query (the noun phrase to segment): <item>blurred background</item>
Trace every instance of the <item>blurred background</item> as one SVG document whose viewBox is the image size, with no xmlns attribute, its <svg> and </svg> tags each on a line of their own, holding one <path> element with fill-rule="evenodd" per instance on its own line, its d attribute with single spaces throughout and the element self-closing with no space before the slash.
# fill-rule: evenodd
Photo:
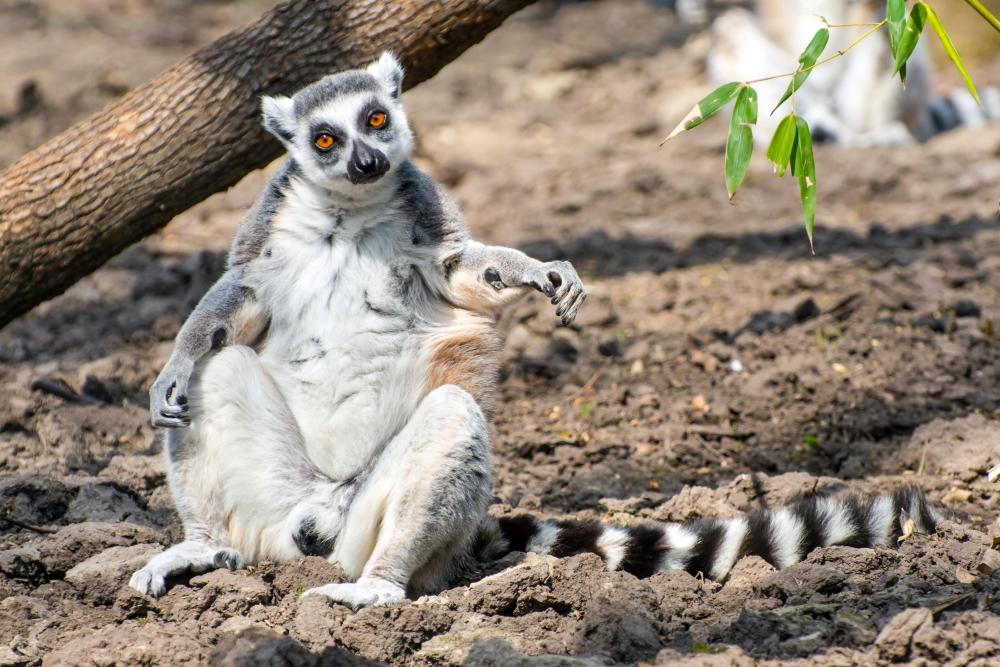
<svg viewBox="0 0 1000 667">
<path fill-rule="evenodd" d="M 775 178 L 759 147 L 742 190 L 730 203 L 723 180 L 726 122 L 718 118 L 657 148 L 661 140 L 712 86 L 706 62 L 714 48 L 710 29 L 679 19 L 672 2 L 641 0 L 548 1 L 529 7 L 404 99 L 419 142 L 415 160 L 456 194 L 476 238 L 521 248 L 541 259 L 570 258 L 591 288 L 591 297 L 573 328 L 558 328 L 544 299 L 529 299 L 506 314 L 501 324 L 508 335 L 495 431 L 497 506 L 552 513 L 678 520 L 748 509 L 764 488 L 775 502 L 820 485 L 875 491 L 916 479 L 936 504 L 982 537 L 996 534 L 1000 496 L 981 475 L 1000 455 L 1000 356 L 996 338 L 1000 315 L 1000 125 L 962 126 L 921 143 L 896 146 L 817 146 L 819 197 L 815 257 L 809 254 L 795 181 Z M 21 522 L 59 527 L 90 521 L 136 525 L 174 539 L 178 530 L 147 412 L 146 391 L 169 354 L 180 323 L 221 270 L 232 234 L 274 165 L 194 207 L 69 290 L 0 331 L 0 496 Z M 196 2 L 184 0 L 0 0 L 0 168 L 209 42 L 252 20 L 275 3 L 262 0 Z M 1000 85 L 1000 37 L 960 0 L 935 0 L 936 7 L 981 89 Z M 918 590 L 940 571 L 951 577 L 972 537 L 944 537 L 933 557 L 909 552 L 902 557 Z M 41 575 L 14 575 L 0 567 L 0 593 L 49 600 L 68 594 L 43 588 L 62 576 L 56 565 L 41 563 Z M 927 35 L 935 95 L 947 95 L 964 85 L 932 35 Z M 742 603 L 726 611 L 675 611 L 688 627 L 723 627 L 739 615 Z M 745 650 L 763 655 L 809 655 L 811 648 L 781 653 L 765 630 L 740 636 Z M 103 608 L 108 623 L 132 617 L 113 589 L 83 603 Z M 0 545 L 22 549 L 38 535 L 12 525 L 0 525 Z M 397 663 L 407 650 L 371 641 L 351 649 Z M 905 601 L 867 600 L 880 624 Z M 875 636 L 839 634 L 842 646 L 864 649 Z M 64 634 L 34 639 L 37 655 L 61 645 Z M 574 623 L 569 606 L 556 613 L 558 623 Z M 73 611 L 79 637 L 91 621 Z M 833 622 L 817 621 L 816 631 L 835 633 Z M 659 628 L 662 646 L 674 636 Z"/>
</svg>

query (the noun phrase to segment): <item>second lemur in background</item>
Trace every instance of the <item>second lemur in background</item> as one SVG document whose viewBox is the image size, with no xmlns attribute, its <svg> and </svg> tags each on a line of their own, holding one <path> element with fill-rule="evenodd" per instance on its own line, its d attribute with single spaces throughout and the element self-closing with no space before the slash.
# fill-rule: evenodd
<svg viewBox="0 0 1000 667">
<path fill-rule="evenodd" d="M 847 145 L 891 145 L 922 141 L 959 126 L 976 127 L 1000 118 L 1000 89 L 981 87 L 982 107 L 964 87 L 941 96 L 934 94 L 932 63 L 922 38 L 908 62 L 906 87 L 892 74 L 894 62 L 885 30 L 854 46 L 846 55 L 814 69 L 801 89 L 795 93 L 795 111 L 808 121 L 817 140 Z M 885 3 L 860 0 L 677 0 L 676 9 L 682 21 L 694 24 L 711 23 L 711 43 L 706 64 L 713 85 L 752 80 L 795 70 L 799 55 L 826 19 L 832 24 L 851 24 L 859 27 L 831 29 L 824 58 L 843 50 L 863 34 L 867 23 L 873 26 L 884 17 Z M 791 104 L 775 114 L 770 113 L 789 84 L 788 77 L 753 84 L 759 95 L 757 142 L 767 143 Z"/>
</svg>

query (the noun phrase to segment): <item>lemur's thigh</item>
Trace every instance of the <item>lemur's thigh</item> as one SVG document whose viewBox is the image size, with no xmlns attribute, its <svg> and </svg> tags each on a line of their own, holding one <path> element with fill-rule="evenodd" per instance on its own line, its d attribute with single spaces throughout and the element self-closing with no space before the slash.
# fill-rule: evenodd
<svg viewBox="0 0 1000 667">
<path fill-rule="evenodd" d="M 311 590 L 355 607 L 401 600 L 407 590 L 424 591 L 445 585 L 465 555 L 485 515 L 491 498 L 491 464 L 488 425 L 481 410 L 469 393 L 451 384 L 428 393 L 406 426 L 385 448 L 353 501 L 331 557 L 357 582 L 352 584 L 335 584 Z"/>
<path fill-rule="evenodd" d="M 249 563 L 264 557 L 279 559 L 298 555 L 288 523 L 292 510 L 322 482 L 316 470 L 306 456 L 302 435 L 281 392 L 252 348 L 230 345 L 208 359 L 194 378 L 191 393 L 191 427 L 185 431 L 175 431 L 168 443 L 168 475 L 188 538 L 212 540 L 236 548 Z"/>
</svg>

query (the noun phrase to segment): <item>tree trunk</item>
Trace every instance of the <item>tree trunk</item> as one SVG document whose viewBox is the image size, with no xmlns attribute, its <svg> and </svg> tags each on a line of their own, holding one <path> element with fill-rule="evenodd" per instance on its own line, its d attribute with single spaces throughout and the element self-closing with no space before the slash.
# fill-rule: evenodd
<svg viewBox="0 0 1000 667">
<path fill-rule="evenodd" d="M 364 64 L 387 48 L 393 49 L 407 68 L 406 86 L 426 80 L 532 0 L 291 0 L 271 10 L 251 25 L 228 34 L 165 71 L 103 111 L 79 123 L 28 154 L 0 174 L 0 326 L 64 290 L 122 250 L 166 224 L 172 217 L 276 158 L 282 150 L 264 131 L 259 120 L 259 99 L 262 94 L 288 94 L 326 74 Z"/>
</svg>

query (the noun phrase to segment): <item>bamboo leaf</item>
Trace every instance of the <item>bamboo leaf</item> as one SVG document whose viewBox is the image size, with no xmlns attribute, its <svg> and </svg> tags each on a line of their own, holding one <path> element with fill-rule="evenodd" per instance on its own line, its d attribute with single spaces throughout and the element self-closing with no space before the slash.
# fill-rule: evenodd
<svg viewBox="0 0 1000 667">
<path fill-rule="evenodd" d="M 741 88 L 742 84 L 738 82 L 732 82 L 719 87 L 700 100 L 673 130 L 663 142 L 668 141 L 683 131 L 692 129 L 711 117 L 735 97 Z"/>
<path fill-rule="evenodd" d="M 887 22 L 890 41 L 894 48 L 899 39 L 902 34 L 905 23 L 906 13 L 906 4 L 905 0 L 887 0 Z"/>
<path fill-rule="evenodd" d="M 807 234 L 811 250 L 815 253 L 813 243 L 817 196 L 816 173 L 811 133 L 808 123 L 802 117 L 796 117 L 795 172 L 799 180 L 800 194 Z"/>
<path fill-rule="evenodd" d="M 803 85 L 829 41 L 829 29 L 821 28 L 816 33 L 799 58 L 799 66 L 783 96 L 773 110 L 772 114 L 796 91 Z"/>
<path fill-rule="evenodd" d="M 778 126 L 773 136 L 767 152 L 767 158 L 775 165 L 775 172 L 779 177 L 783 176 L 790 163 L 796 136 L 796 117 L 793 113 L 784 118 Z"/>
<path fill-rule="evenodd" d="M 946 52 L 964 79 L 969 90 L 976 102 L 982 104 L 977 90 L 971 78 L 952 41 L 940 21 L 936 13 L 931 6 L 924 2 L 917 3 L 925 8 L 927 22 L 933 27 L 944 47 Z"/>
<path fill-rule="evenodd" d="M 753 149 L 752 125 L 756 123 L 758 111 L 757 94 L 753 87 L 743 86 L 738 94 L 732 115 L 727 142 L 725 160 L 725 177 L 727 189 L 730 199 L 735 195 L 746 175 Z"/>
<path fill-rule="evenodd" d="M 906 0 L 887 0 L 887 13 L 886 18 L 891 50 L 898 63 L 898 56 L 901 40 L 905 29 L 906 21 Z M 900 72 L 901 80 L 905 82 L 906 75 L 905 70 L 905 59 L 903 64 L 893 72 Z"/>
<path fill-rule="evenodd" d="M 927 19 L 926 8 L 919 2 L 913 8 L 905 24 L 903 32 L 894 49 L 895 64 L 893 73 L 900 73 L 902 78 L 905 82 L 905 64 L 914 51 Z"/>
<path fill-rule="evenodd" d="M 797 137 L 797 124 L 790 154 L 789 167 L 792 176 L 797 177 L 798 173 L 798 151 L 799 149 Z"/>
<path fill-rule="evenodd" d="M 996 16 L 989 12 L 987 8 L 978 0 L 965 0 L 967 4 L 968 4 L 976 11 L 996 30 L 1000 33 L 1000 20 Z"/>
</svg>

